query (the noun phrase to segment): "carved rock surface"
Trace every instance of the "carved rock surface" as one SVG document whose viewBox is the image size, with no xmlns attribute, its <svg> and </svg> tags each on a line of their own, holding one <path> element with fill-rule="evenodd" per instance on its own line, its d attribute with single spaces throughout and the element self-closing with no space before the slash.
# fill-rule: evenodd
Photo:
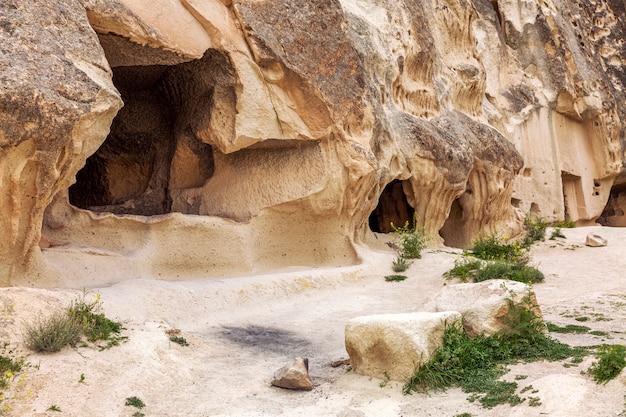
<svg viewBox="0 0 626 417">
<path fill-rule="evenodd" d="M 472 337 L 480 334 L 491 335 L 507 327 L 506 320 L 510 311 L 510 302 L 517 304 L 527 302 L 539 319 L 544 319 L 537 302 L 535 295 L 526 284 L 514 281 L 497 279 L 485 281 L 478 283 L 470 283 L 447 285 L 425 305 L 425 309 L 429 311 L 444 311 L 455 310 L 461 313 L 465 333 Z"/>
<path fill-rule="evenodd" d="M 346 265 L 358 262 L 354 247 L 373 232 L 388 232 L 392 225 L 414 219 L 432 238 L 450 246 L 466 247 L 477 234 L 517 235 L 527 212 L 549 221 L 568 219 L 584 226 L 599 219 L 607 224 L 623 223 L 623 200 L 626 99 L 624 4 L 619 0 L 553 0 L 540 2 L 469 0 L 276 0 L 192 0 L 143 2 L 132 0 L 4 1 L 0 7 L 0 96 L 0 210 L 1 254 L 0 284 L 55 282 L 59 270 L 78 286 L 86 267 L 95 282 L 109 282 L 132 276 L 158 276 L 168 279 L 236 275 L 295 265 Z M 42 232 L 50 244 L 37 245 Z"/>
<path fill-rule="evenodd" d="M 95 152 L 106 138 L 111 122 L 122 102 L 112 82 L 110 70 L 95 33 L 90 26 L 80 2 L 76 0 L 59 2 L 6 0 L 0 7 L 0 44 L 4 45 L 0 54 L 0 186 L 3 190 L 0 194 L 0 230 L 3 238 L 0 244 L 0 285 L 10 285 L 12 276 L 27 276 L 31 283 L 44 282 L 46 277 L 37 275 L 37 267 L 42 261 L 38 245 L 45 210 L 56 193 L 68 188 L 87 157 Z"/>
<path fill-rule="evenodd" d="M 461 320 L 461 314 L 455 311 L 433 313 L 423 312 L 418 313 L 386 314 L 356 317 L 346 324 L 345 335 L 346 349 L 350 357 L 350 364 L 357 374 L 372 376 L 377 378 L 404 381 L 412 375 L 416 367 L 429 361 L 437 347 L 441 346 L 446 325 L 450 325 Z"/>
</svg>

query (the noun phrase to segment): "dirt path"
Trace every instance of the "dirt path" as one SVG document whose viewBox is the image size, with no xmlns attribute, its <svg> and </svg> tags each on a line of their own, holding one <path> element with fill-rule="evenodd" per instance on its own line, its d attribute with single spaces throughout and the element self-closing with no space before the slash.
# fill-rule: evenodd
<svg viewBox="0 0 626 417">
<path fill-rule="evenodd" d="M 527 375 L 519 386 L 532 385 L 542 404 L 534 408 L 525 403 L 514 407 L 500 406 L 488 411 L 468 402 L 460 389 L 428 395 L 403 396 L 400 383 L 386 383 L 350 372 L 344 367 L 332 368 L 329 362 L 347 357 L 344 346 L 344 324 L 352 317 L 368 314 L 417 311 L 423 303 L 446 283 L 440 275 L 452 266 L 457 256 L 451 251 L 430 249 L 408 271 L 409 280 L 397 283 L 384 282 L 383 276 L 390 273 L 393 252 L 363 249 L 364 264 L 340 269 L 303 269 L 261 276 L 189 282 L 165 282 L 146 279 L 128 281 L 105 288 L 89 289 L 89 294 L 101 294 L 107 316 L 124 321 L 129 342 L 107 350 L 67 349 L 55 354 L 27 354 L 31 367 L 11 385 L 8 416 L 131 416 L 138 410 L 124 405 L 126 397 L 137 396 L 147 405 L 141 411 L 146 417 L 169 416 L 339 416 L 343 417 L 452 416 L 466 412 L 476 416 L 616 416 L 624 410 L 625 385 L 617 380 L 600 387 L 580 371 L 588 369 L 592 357 L 577 367 L 567 368 L 558 363 L 537 363 L 513 366 L 506 378 Z M 567 240 L 547 241 L 533 248 L 533 261 L 545 273 L 547 282 L 534 286 L 546 319 L 558 325 L 579 324 L 607 334 L 553 335 L 570 344 L 626 343 L 626 244 L 626 229 L 583 228 L 563 230 Z M 20 345 L 21 324 L 34 319 L 41 313 L 65 306 L 82 292 L 77 290 L 0 289 L 0 322 L 13 354 L 26 353 Z M 315 388 L 309 392 L 293 392 L 269 386 L 274 371 L 297 356 L 308 357 Z M 584 236 L 593 229 L 610 240 L 607 248 L 584 247 Z M 169 341 L 165 330 L 179 328 L 190 345 L 185 348 Z M 63 413 L 46 411 L 54 403 Z"/>
</svg>

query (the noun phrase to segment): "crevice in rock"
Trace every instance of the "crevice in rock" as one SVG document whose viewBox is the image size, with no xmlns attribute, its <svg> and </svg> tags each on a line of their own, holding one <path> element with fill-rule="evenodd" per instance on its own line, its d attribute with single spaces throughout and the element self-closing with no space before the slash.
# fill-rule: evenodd
<svg viewBox="0 0 626 417">
<path fill-rule="evenodd" d="M 604 226 L 621 227 L 626 227 L 626 183 L 621 183 L 613 186 L 611 189 L 610 195 L 606 205 L 601 215 L 597 220 L 598 223 Z"/>
<path fill-rule="evenodd" d="M 388 233 L 393 232 L 392 223 L 396 226 L 403 226 L 407 221 L 412 224 L 415 210 L 408 202 L 407 195 L 403 188 L 411 185 L 406 181 L 396 180 L 389 183 L 384 189 L 379 198 L 379 202 L 376 208 L 369 216 L 369 224 L 371 231 L 379 233 Z"/>
</svg>

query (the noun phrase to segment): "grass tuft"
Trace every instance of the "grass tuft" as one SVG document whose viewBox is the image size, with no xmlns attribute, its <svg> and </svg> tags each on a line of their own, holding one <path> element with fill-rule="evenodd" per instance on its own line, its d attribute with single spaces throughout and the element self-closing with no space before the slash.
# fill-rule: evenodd
<svg viewBox="0 0 626 417">
<path fill-rule="evenodd" d="M 398 282 L 406 280 L 408 277 L 404 275 L 392 274 L 394 275 L 389 275 L 385 276 L 385 281 L 392 282 Z"/>
</svg>

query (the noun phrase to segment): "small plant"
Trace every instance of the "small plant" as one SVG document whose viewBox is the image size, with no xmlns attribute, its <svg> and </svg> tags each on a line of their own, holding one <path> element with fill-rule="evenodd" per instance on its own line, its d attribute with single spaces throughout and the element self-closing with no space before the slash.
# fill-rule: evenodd
<svg viewBox="0 0 626 417">
<path fill-rule="evenodd" d="M 25 344 L 28 348 L 38 352 L 57 352 L 67 345 L 74 345 L 80 340 L 82 333 L 82 329 L 78 323 L 64 311 L 56 311 L 46 318 L 40 319 L 35 323 L 26 325 L 24 335 L 24 340 Z"/>
<path fill-rule="evenodd" d="M 126 398 L 125 405 L 135 407 L 140 409 L 144 407 L 145 407 L 145 405 L 141 399 L 135 396 L 130 397 Z"/>
<path fill-rule="evenodd" d="M 85 293 L 80 299 L 74 300 L 65 311 L 59 311 L 52 313 L 49 317 L 41 319 L 36 324 L 29 324 L 25 325 L 24 339 L 26 346 L 33 350 L 41 352 L 56 352 L 67 345 L 75 345 L 84 337 L 91 342 L 102 340 L 107 341 L 107 345 L 99 346 L 100 350 L 118 345 L 120 341 L 128 339 L 119 335 L 121 329 L 121 325 L 108 319 L 101 313 L 102 303 L 99 295 L 94 296 L 94 300 L 90 302 L 85 301 Z"/>
<path fill-rule="evenodd" d="M 399 241 L 398 248 L 398 256 L 407 259 L 421 259 L 421 252 L 426 246 L 426 244 L 423 230 L 417 227 L 416 216 L 414 212 L 412 227 L 407 220 L 404 225 L 405 226 L 397 227 L 392 223 L 390 224 Z"/>
<path fill-rule="evenodd" d="M 549 332 L 560 333 L 566 333 L 583 334 L 589 332 L 591 328 L 584 326 L 569 324 L 563 327 L 557 325 L 549 322 L 547 324 L 547 328 Z"/>
<path fill-rule="evenodd" d="M 407 279 L 407 276 L 394 274 L 395 275 L 389 275 L 385 276 L 385 281 L 392 282 L 396 282 L 403 281 Z"/>
<path fill-rule="evenodd" d="M 488 236 L 479 238 L 473 241 L 473 247 L 469 252 L 473 256 L 477 258 L 490 261 L 497 260 L 523 263 L 527 260 L 526 256 L 526 251 L 523 247 L 516 243 L 507 243 L 502 239 L 495 236 Z"/>
<path fill-rule="evenodd" d="M 626 365 L 626 347 L 623 345 L 601 345 L 596 352 L 597 361 L 593 362 L 588 371 L 593 377 L 595 382 L 599 384 L 605 384 L 609 381 L 617 376 Z"/>
<path fill-rule="evenodd" d="M 47 411 L 61 412 L 62 410 L 57 405 L 53 404 L 49 407 L 48 407 Z"/>
<path fill-rule="evenodd" d="M 545 237 L 546 229 L 548 225 L 541 217 L 537 218 L 533 218 L 532 216 L 526 216 L 523 227 L 525 231 L 525 236 L 523 242 L 523 247 L 530 247 L 534 243 L 540 241 L 544 241 Z"/>
<path fill-rule="evenodd" d="M 455 267 L 448 271 L 443 276 L 449 279 L 452 278 L 459 278 L 462 282 L 466 282 L 472 279 L 476 274 L 483 266 L 484 262 L 478 259 L 468 256 L 464 256 L 455 260 Z"/>
<path fill-rule="evenodd" d="M 571 220 L 560 220 L 562 221 L 558 221 L 552 224 L 553 227 L 558 228 L 575 228 L 576 226 L 576 222 Z"/>
<path fill-rule="evenodd" d="M 492 279 L 504 279 L 527 283 L 536 283 L 543 282 L 545 277 L 543 273 L 532 266 L 514 263 L 499 261 L 495 261 L 486 264 L 473 275 L 474 282 L 480 282 Z"/>
<path fill-rule="evenodd" d="M 393 262 L 392 265 L 392 270 L 395 272 L 403 272 L 407 270 L 409 268 L 410 264 L 404 257 L 399 255 Z"/>
<path fill-rule="evenodd" d="M 78 382 L 80 383 L 84 383 L 85 379 L 85 375 L 83 374 L 81 374 Z"/>
<path fill-rule="evenodd" d="M 558 238 L 566 238 L 566 237 L 562 232 L 560 227 L 555 227 L 557 228 L 554 228 L 549 239 L 551 240 L 555 240 Z"/>
<path fill-rule="evenodd" d="M 189 344 L 185 338 L 181 336 L 172 336 L 168 339 L 171 341 L 180 345 L 184 347 L 189 346 Z"/>
<path fill-rule="evenodd" d="M 85 293 L 81 298 L 74 300 L 68 309 L 68 316 L 74 320 L 81 326 L 83 333 L 89 341 L 108 340 L 112 339 L 112 334 L 119 334 L 121 330 L 121 323 L 114 322 L 109 319 L 101 312 L 102 308 L 102 302 L 99 295 L 95 295 L 90 303 L 85 300 Z"/>
<path fill-rule="evenodd" d="M 473 415 L 469 413 L 465 412 L 465 413 L 458 414 L 453 417 L 472 417 Z"/>
</svg>

